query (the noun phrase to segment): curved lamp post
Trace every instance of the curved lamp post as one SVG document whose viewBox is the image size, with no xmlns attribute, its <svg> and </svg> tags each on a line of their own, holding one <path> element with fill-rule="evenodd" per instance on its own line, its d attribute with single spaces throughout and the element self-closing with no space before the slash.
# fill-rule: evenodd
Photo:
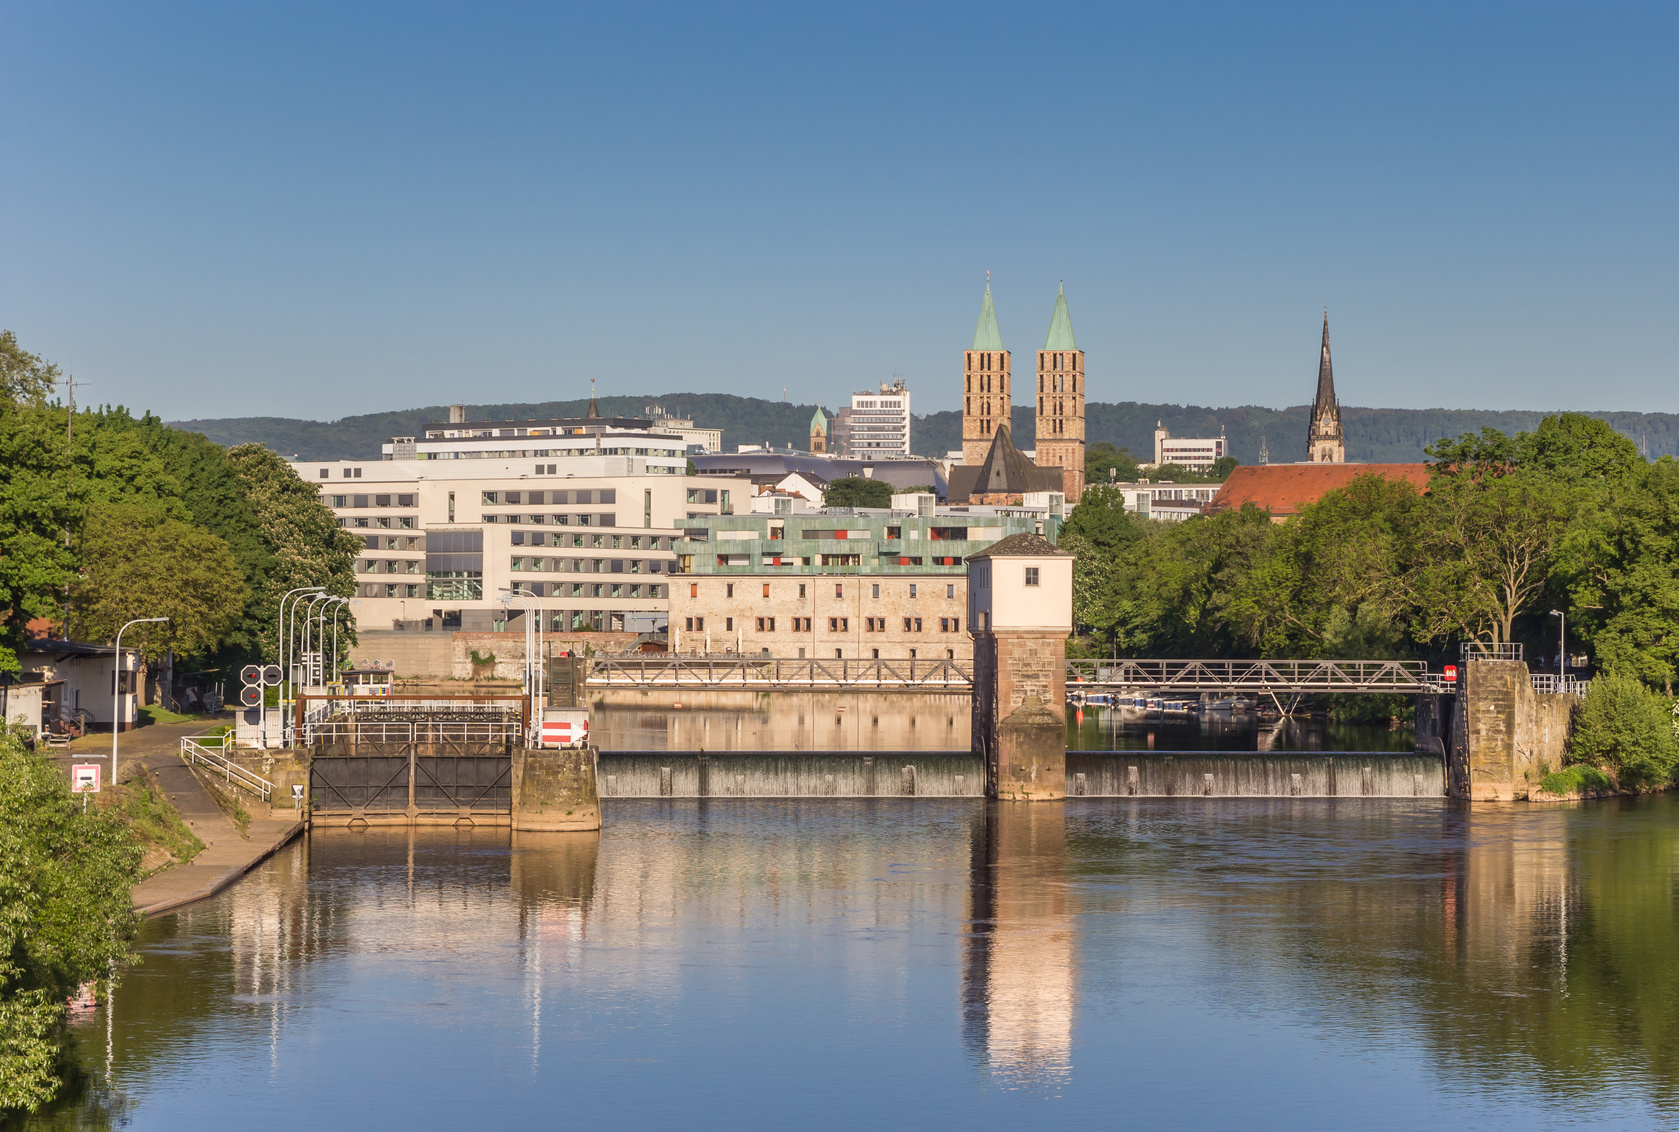
<svg viewBox="0 0 1679 1132">
<path fill-rule="evenodd" d="M 169 617 L 150 617 L 130 620 L 122 626 L 116 636 L 115 651 L 113 661 L 113 733 L 111 759 L 111 785 L 116 786 L 118 771 L 118 738 L 120 731 L 121 676 L 123 672 L 121 650 L 121 638 L 124 631 L 135 624 L 169 622 Z"/>
</svg>

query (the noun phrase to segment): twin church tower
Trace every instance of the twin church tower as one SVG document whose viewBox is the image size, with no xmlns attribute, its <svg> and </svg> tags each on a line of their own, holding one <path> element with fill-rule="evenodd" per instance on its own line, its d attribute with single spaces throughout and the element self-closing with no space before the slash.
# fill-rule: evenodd
<svg viewBox="0 0 1679 1132">
<path fill-rule="evenodd" d="M 1044 344 L 1036 358 L 1036 469 L 1061 471 L 1061 486 L 1070 504 L 1078 501 L 1085 486 L 1086 415 L 1085 356 L 1076 343 L 1063 288 L 1058 291 Z M 1010 427 L 1012 400 L 1012 355 L 1003 345 L 988 281 L 971 347 L 964 353 L 963 464 L 1000 472 L 1002 463 L 993 453 L 1000 432 Z M 1307 463 L 1345 463 L 1344 433 L 1334 385 L 1327 315 L 1325 310 L 1317 388 L 1309 420 Z M 1000 446 L 1013 451 L 1012 439 Z"/>
<path fill-rule="evenodd" d="M 1073 503 L 1082 494 L 1085 476 L 1085 354 L 1077 347 L 1063 288 L 1056 299 L 1044 345 L 1036 355 L 1036 466 L 1041 469 L 1060 468 L 1066 498 Z M 988 282 L 973 341 L 964 356 L 963 464 L 976 466 L 985 463 L 1000 430 L 1009 429 L 1012 405 L 1012 354 L 1003 345 Z"/>
</svg>

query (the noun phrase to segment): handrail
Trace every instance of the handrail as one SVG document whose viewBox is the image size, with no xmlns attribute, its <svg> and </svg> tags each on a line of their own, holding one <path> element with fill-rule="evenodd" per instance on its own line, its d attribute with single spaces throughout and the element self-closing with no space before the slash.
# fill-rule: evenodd
<svg viewBox="0 0 1679 1132">
<path fill-rule="evenodd" d="M 702 656 L 671 655 L 630 657 L 596 657 L 588 660 L 586 682 L 593 686 L 649 686 L 913 687 L 968 690 L 972 685 L 972 663 L 945 658 L 907 659 L 860 659 L 780 658 L 748 655 Z"/>
<path fill-rule="evenodd" d="M 1068 681 L 1077 681 L 1080 687 L 1145 689 L 1167 691 L 1342 692 L 1417 693 L 1437 690 L 1440 682 L 1433 679 L 1424 662 L 1407 660 L 1277 659 L 1123 659 L 1066 661 Z"/>
<path fill-rule="evenodd" d="M 202 763 L 220 771 L 228 783 L 239 786 L 255 794 L 264 802 L 269 802 L 277 787 L 271 782 L 250 771 L 227 757 L 226 751 L 231 732 L 217 738 L 205 735 L 181 738 L 181 755 L 186 764 Z"/>
</svg>

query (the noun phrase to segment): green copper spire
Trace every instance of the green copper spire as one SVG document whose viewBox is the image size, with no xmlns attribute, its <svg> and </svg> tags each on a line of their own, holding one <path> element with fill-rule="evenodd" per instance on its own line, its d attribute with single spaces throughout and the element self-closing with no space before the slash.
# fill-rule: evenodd
<svg viewBox="0 0 1679 1132">
<path fill-rule="evenodd" d="M 1064 294 L 1064 288 L 1058 287 L 1058 294 L 1045 343 L 1043 349 L 1057 351 L 1077 351 L 1077 347 Z"/>
<path fill-rule="evenodd" d="M 814 412 L 811 424 L 811 431 L 813 434 L 820 433 L 823 435 L 827 435 L 827 419 L 822 409 L 818 406 Z"/>
<path fill-rule="evenodd" d="M 974 351 L 1002 352 L 1005 348 L 999 330 L 989 285 L 987 281 L 981 310 L 971 348 Z"/>
</svg>

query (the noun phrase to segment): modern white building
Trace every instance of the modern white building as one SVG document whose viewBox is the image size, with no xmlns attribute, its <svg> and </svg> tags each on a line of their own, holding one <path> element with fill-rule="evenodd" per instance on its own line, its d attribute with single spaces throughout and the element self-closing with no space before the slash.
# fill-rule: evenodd
<svg viewBox="0 0 1679 1132">
<path fill-rule="evenodd" d="M 844 450 L 846 455 L 856 457 L 896 456 L 906 457 L 910 455 L 911 425 L 911 396 L 905 381 L 899 377 L 889 384 L 882 382 L 877 391 L 860 391 L 853 394 L 845 425 Z"/>
<path fill-rule="evenodd" d="M 497 630 L 519 617 L 520 602 L 503 605 L 508 588 L 522 588 L 552 630 L 654 631 L 667 623 L 673 540 L 682 538 L 687 520 L 731 514 L 736 504 L 746 508 L 751 485 L 732 476 L 687 476 L 683 440 L 651 429 L 648 421 L 591 417 L 542 422 L 452 422 L 427 428 L 425 438 L 393 440 L 380 460 L 293 461 L 299 476 L 317 485 L 342 526 L 364 539 L 366 549 L 356 563 L 357 587 L 351 610 L 360 629 Z"/>
<path fill-rule="evenodd" d="M 1178 522 L 1200 515 L 1221 489 L 1222 484 L 1176 484 L 1168 482 L 1151 483 L 1146 482 L 1108 484 L 1123 494 L 1125 511 L 1142 515 L 1155 521 Z"/>
<path fill-rule="evenodd" d="M 1150 467 L 1159 467 L 1170 464 L 1202 472 L 1209 470 L 1217 460 L 1228 454 L 1227 440 L 1223 434 L 1216 438 L 1175 438 L 1158 422 L 1154 435 L 1154 460 Z"/>
</svg>

